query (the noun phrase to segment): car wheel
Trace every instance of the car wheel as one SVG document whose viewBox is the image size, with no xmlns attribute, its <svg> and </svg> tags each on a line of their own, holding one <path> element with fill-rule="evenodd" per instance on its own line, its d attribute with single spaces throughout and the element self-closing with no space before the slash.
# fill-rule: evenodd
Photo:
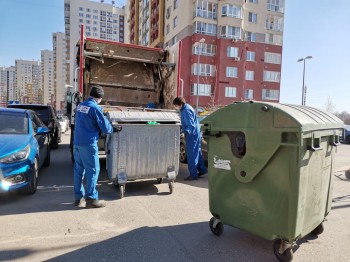
<svg viewBox="0 0 350 262">
<path fill-rule="evenodd" d="M 37 188 L 38 170 L 38 163 L 37 158 L 35 158 L 32 172 L 31 172 L 29 184 L 26 188 L 21 191 L 21 193 L 26 194 L 28 195 L 33 194 L 36 192 Z"/>
<path fill-rule="evenodd" d="M 44 164 L 42 165 L 46 167 L 50 166 L 50 161 L 51 155 L 50 148 L 49 145 L 47 149 L 48 151 Z"/>
<path fill-rule="evenodd" d="M 50 145 L 51 149 L 58 149 L 58 143 L 57 138 L 53 137 L 55 138 L 52 138 Z"/>
<path fill-rule="evenodd" d="M 182 143 L 180 143 L 180 154 L 179 159 L 181 163 L 187 163 L 187 159 L 186 148 L 184 144 Z"/>
</svg>

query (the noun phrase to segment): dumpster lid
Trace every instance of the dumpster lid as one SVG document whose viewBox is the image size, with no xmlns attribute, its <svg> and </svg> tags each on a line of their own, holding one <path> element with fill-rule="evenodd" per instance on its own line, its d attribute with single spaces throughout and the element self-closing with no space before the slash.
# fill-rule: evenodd
<svg viewBox="0 0 350 262">
<path fill-rule="evenodd" d="M 163 123 L 180 123 L 180 117 L 178 113 L 174 112 L 158 112 L 160 111 L 153 112 L 149 112 L 117 111 L 109 111 L 108 113 L 107 111 L 107 116 L 111 122 L 133 123 L 137 122 L 138 123 L 156 122 Z"/>
</svg>

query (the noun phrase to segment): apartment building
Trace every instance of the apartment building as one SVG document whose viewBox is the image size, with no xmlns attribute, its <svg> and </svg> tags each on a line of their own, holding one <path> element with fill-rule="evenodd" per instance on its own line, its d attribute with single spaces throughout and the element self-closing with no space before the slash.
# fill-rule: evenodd
<svg viewBox="0 0 350 262">
<path fill-rule="evenodd" d="M 41 53 L 41 58 L 42 80 L 43 98 L 43 102 L 45 105 L 49 104 L 53 106 L 54 106 L 55 97 L 54 82 L 54 55 L 53 51 L 47 50 L 42 50 Z"/>
<path fill-rule="evenodd" d="M 109 4 L 102 0 L 100 2 L 84 0 L 65 0 L 64 3 L 65 29 L 67 48 L 67 63 L 69 64 L 67 74 L 69 80 L 67 84 L 74 86 L 74 76 L 76 56 L 77 49 L 76 45 L 80 37 L 80 31 L 81 25 L 84 25 L 86 37 L 114 41 L 124 42 L 124 22 L 125 12 L 124 8 L 115 7 L 115 1 L 111 1 Z"/>
<path fill-rule="evenodd" d="M 16 89 L 16 73 L 14 65 L 9 67 L 4 67 L 0 68 L 0 106 L 6 106 L 9 102 L 19 99 L 17 98 Z"/>
<path fill-rule="evenodd" d="M 1 67 L 3 68 L 0 68 L 0 107 L 2 107 L 6 106 L 7 102 L 7 71 L 5 67 Z"/>
<path fill-rule="evenodd" d="M 56 110 L 61 111 L 65 111 L 65 88 L 66 84 L 69 80 L 67 74 L 68 68 L 66 60 L 67 52 L 66 37 L 65 33 L 57 32 L 58 33 L 53 33 L 52 37 L 53 49 L 53 68 L 54 76 L 53 74 L 54 94 L 54 106 Z"/>
<path fill-rule="evenodd" d="M 233 102 L 242 100 L 279 101 L 282 50 L 283 38 L 284 0 L 212 0 L 208 1 L 198 0 L 191 1 L 169 0 L 164 0 L 164 39 L 158 45 L 168 49 L 171 55 L 177 63 L 177 78 L 178 94 L 183 96 L 191 105 L 196 105 L 198 93 L 199 105 L 204 107 L 225 105 Z M 143 44 L 144 30 L 131 25 L 141 25 L 146 28 L 145 23 L 149 23 L 147 19 L 139 21 L 149 16 L 137 16 L 137 1 L 129 0 L 130 24 L 130 42 Z M 147 3 L 152 7 L 153 1 L 143 0 L 143 4 Z M 159 4 L 163 0 L 153 0 Z M 133 2 L 135 2 L 135 11 L 133 11 Z"/>
<path fill-rule="evenodd" d="M 42 97 L 42 93 L 41 86 L 42 82 L 41 71 L 41 62 L 39 61 L 19 60 L 15 60 L 16 84 L 16 88 L 17 96 L 18 100 L 22 103 L 30 103 L 37 104 L 43 102 Z"/>
</svg>

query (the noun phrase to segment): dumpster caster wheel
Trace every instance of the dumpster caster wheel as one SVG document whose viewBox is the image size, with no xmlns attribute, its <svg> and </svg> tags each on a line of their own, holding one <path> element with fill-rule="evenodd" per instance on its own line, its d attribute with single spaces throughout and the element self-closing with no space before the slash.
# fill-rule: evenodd
<svg viewBox="0 0 350 262">
<path fill-rule="evenodd" d="M 216 218 L 214 217 L 212 217 L 209 222 L 209 225 L 211 230 L 214 235 L 218 236 L 222 235 L 223 231 L 224 231 L 224 227 L 222 222 Z"/>
<path fill-rule="evenodd" d="M 324 230 L 324 227 L 322 222 L 321 224 L 316 227 L 311 233 L 313 235 L 317 235 L 315 236 L 322 234 Z"/>
<path fill-rule="evenodd" d="M 157 181 L 158 184 L 161 184 L 163 182 L 163 178 L 158 178 Z"/>
<path fill-rule="evenodd" d="M 168 183 L 169 187 L 170 194 L 172 194 L 174 190 L 174 182 L 170 182 Z"/>
<path fill-rule="evenodd" d="M 121 200 L 124 196 L 125 190 L 125 185 L 119 185 L 119 192 L 120 190 L 119 194 Z"/>
<path fill-rule="evenodd" d="M 275 240 L 273 246 L 274 253 L 278 260 L 281 261 L 292 261 L 293 259 L 293 251 L 291 247 L 286 248 L 284 252 L 282 253 L 279 252 L 281 251 L 280 249 L 283 244 L 281 239 L 277 240 Z"/>
</svg>

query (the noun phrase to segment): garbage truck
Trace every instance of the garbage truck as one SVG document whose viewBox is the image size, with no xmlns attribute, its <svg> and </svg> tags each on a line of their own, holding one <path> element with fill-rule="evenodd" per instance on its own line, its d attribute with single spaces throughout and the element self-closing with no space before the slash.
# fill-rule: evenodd
<svg viewBox="0 0 350 262">
<path fill-rule="evenodd" d="M 107 145 L 118 140 L 117 136 L 124 136 L 119 134 L 113 133 L 111 137 L 101 134 L 98 144 L 99 150 L 103 150 L 107 156 L 107 165 L 111 165 L 108 171 L 122 173 L 107 174 L 116 186 L 120 185 L 121 192 L 119 196 L 124 197 L 125 184 L 132 176 L 132 180 L 155 177 L 160 182 L 163 177 L 170 179 L 169 186 L 171 193 L 173 189 L 173 182 L 178 171 L 179 148 L 175 145 L 179 142 L 180 119 L 178 115 L 172 108 L 172 102 L 176 94 L 176 84 L 171 77 L 175 70 L 175 63 L 169 63 L 169 53 L 165 49 L 147 47 L 89 38 L 85 38 L 83 25 L 80 39 L 77 46 L 76 68 L 74 74 L 74 86 L 67 94 L 67 114 L 70 118 L 71 128 L 71 137 L 70 144 L 72 161 L 74 161 L 73 152 L 75 117 L 75 110 L 79 103 L 88 98 L 91 87 L 95 85 L 102 86 L 105 94 L 100 105 L 113 126 L 118 127 L 120 132 L 126 132 L 131 127 L 126 128 L 125 125 L 136 124 L 140 130 L 146 125 L 152 125 L 156 132 L 147 131 L 149 135 L 156 134 L 160 137 L 166 137 L 172 141 L 171 146 L 166 149 L 172 152 L 165 152 L 170 160 L 165 172 L 153 169 L 150 175 L 151 169 L 141 168 L 132 171 L 125 169 L 125 164 L 118 163 L 118 156 L 113 156 L 113 152 L 119 152 L 125 155 L 127 148 L 137 148 L 135 139 L 123 148 L 117 146 Z M 128 159 L 128 166 L 144 164 L 135 158 L 134 160 Z M 152 153 L 152 148 L 149 142 L 142 145 L 150 148 L 143 148 L 142 151 Z M 173 125 L 171 136 L 168 129 L 161 129 L 165 126 Z M 132 158 L 136 153 L 129 152 Z M 157 138 L 148 138 L 155 142 Z M 132 128 L 134 134 L 138 133 Z M 135 118 L 130 118 L 131 113 Z M 154 154 L 162 154 L 158 151 Z M 122 112 L 121 115 L 115 112 Z"/>
</svg>

